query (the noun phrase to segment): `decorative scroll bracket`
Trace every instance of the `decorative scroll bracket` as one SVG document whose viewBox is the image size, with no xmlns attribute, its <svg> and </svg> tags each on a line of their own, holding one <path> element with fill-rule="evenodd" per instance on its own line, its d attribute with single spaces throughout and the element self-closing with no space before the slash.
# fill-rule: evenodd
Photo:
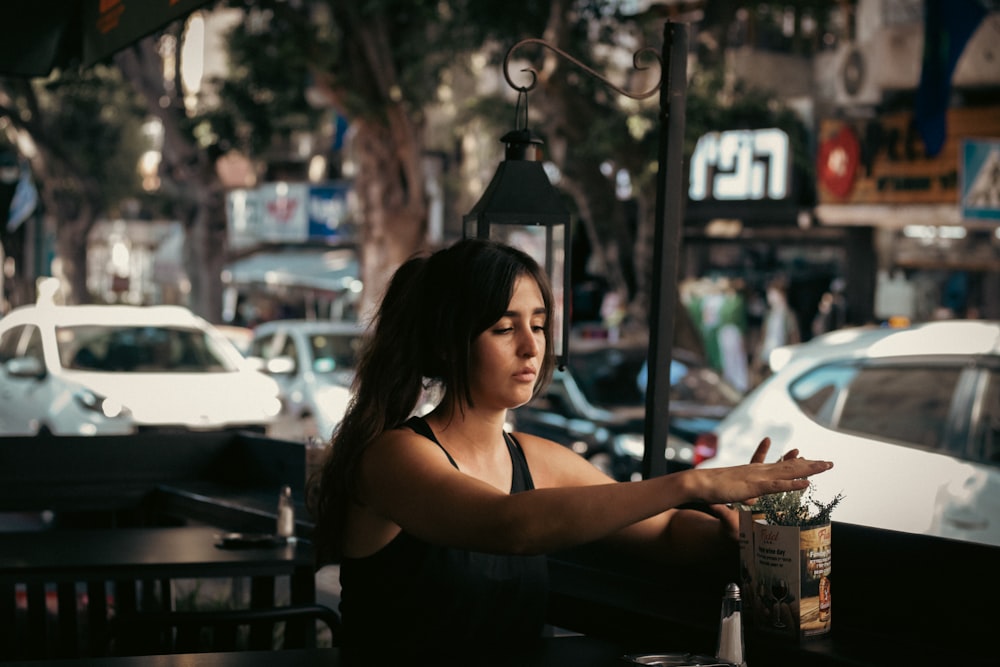
<svg viewBox="0 0 1000 667">
<path fill-rule="evenodd" d="M 519 86 L 514 83 L 510 73 L 510 62 L 515 51 L 525 45 L 530 44 L 537 44 L 550 50 L 568 60 L 593 77 L 599 80 L 618 93 L 629 98 L 639 100 L 651 97 L 660 90 L 662 83 L 662 75 L 653 88 L 647 91 L 637 93 L 624 90 L 593 69 L 563 50 L 539 38 L 527 38 L 516 43 L 508 50 L 503 63 L 503 74 L 510 87 L 524 96 L 537 85 L 537 71 L 531 68 L 522 69 L 521 72 L 528 72 L 531 76 L 531 83 L 526 86 Z M 662 72 L 663 64 L 661 54 L 651 47 L 646 47 L 637 51 L 633 55 L 633 67 L 640 72 L 650 67 L 641 62 L 642 56 L 652 56 Z"/>
</svg>

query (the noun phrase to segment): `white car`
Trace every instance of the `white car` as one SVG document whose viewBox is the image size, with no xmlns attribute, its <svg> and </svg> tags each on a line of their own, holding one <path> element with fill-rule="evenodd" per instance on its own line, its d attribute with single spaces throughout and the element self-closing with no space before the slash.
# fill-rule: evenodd
<svg viewBox="0 0 1000 667">
<path fill-rule="evenodd" d="M 0 320 L 0 435 L 32 435 L 45 432 L 57 435 L 119 435 L 142 431 L 241 430 L 264 432 L 281 410 L 277 384 L 246 361 L 232 343 L 206 321 L 180 306 L 81 305 L 77 306 L 35 305 L 16 308 Z"/>
<path fill-rule="evenodd" d="M 773 443 L 767 460 L 775 460 L 789 449 L 798 448 L 802 457 L 834 461 L 834 468 L 813 478 L 816 500 L 826 501 L 842 491 L 844 498 L 831 517 L 836 521 L 1000 546 L 1000 323 L 968 320 L 933 322 L 903 329 L 869 328 L 838 330 L 799 345 L 778 348 L 770 360 L 776 372 L 748 395 L 713 431 L 717 455 L 698 467 L 738 465 L 749 462 L 753 449 L 767 435 Z"/>
<path fill-rule="evenodd" d="M 328 441 L 343 417 L 351 397 L 350 387 L 353 377 L 357 355 L 365 332 L 364 325 L 351 321 L 286 319 L 266 322 L 255 327 L 253 340 L 250 346 L 249 359 L 279 383 L 283 406 L 282 415 L 269 433 L 274 438 L 315 443 Z"/>
</svg>

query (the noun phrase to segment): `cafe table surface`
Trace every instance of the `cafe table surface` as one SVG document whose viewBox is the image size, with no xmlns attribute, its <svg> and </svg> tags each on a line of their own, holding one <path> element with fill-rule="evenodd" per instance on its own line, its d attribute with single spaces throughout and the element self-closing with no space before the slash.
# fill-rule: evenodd
<svg viewBox="0 0 1000 667">
<path fill-rule="evenodd" d="M 220 548 L 218 544 L 225 531 L 210 526 L 178 526 L 172 527 L 102 529 L 47 530 L 18 532 L 0 532 L 0 581 L 15 581 L 25 583 L 36 581 L 48 582 L 106 577 L 115 579 L 168 578 L 191 578 L 292 575 L 304 587 L 298 592 L 306 598 L 292 602 L 313 602 L 314 595 L 313 573 L 314 563 L 313 549 L 310 544 L 301 542 L 276 546 L 255 546 L 251 548 Z"/>
<path fill-rule="evenodd" d="M 7 667 L 269 667 L 337 667 L 341 664 L 338 650 L 334 647 L 275 651 L 245 651 L 165 655 L 81 658 L 66 660 L 36 660 L 20 662 L 2 663 Z M 580 635 L 545 638 L 536 651 L 507 660 L 501 660 L 486 656 L 470 656 L 468 664 L 497 667 L 622 667 L 625 653 L 618 644 L 597 638 Z M 392 638 L 387 638 L 387 651 L 393 651 Z"/>
</svg>

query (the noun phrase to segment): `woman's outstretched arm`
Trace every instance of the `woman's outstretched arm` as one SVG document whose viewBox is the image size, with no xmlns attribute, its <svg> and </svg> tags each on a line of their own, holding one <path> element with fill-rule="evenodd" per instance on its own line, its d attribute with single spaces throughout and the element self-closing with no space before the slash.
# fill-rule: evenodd
<svg viewBox="0 0 1000 667">
<path fill-rule="evenodd" d="M 754 463 L 735 467 L 685 471 L 638 482 L 619 483 L 609 479 L 578 455 L 551 441 L 519 435 L 535 481 L 536 490 L 510 495 L 453 468 L 436 445 L 417 435 L 399 429 L 388 433 L 369 448 L 362 466 L 361 502 L 379 515 L 417 537 L 437 543 L 474 550 L 513 553 L 545 553 L 611 537 L 633 543 L 667 544 L 686 534 L 703 533 L 707 527 L 686 519 L 671 527 L 678 506 L 689 503 L 720 504 L 737 502 L 764 494 L 806 488 L 807 477 L 829 469 L 832 463 L 793 459 L 768 464 Z"/>
</svg>

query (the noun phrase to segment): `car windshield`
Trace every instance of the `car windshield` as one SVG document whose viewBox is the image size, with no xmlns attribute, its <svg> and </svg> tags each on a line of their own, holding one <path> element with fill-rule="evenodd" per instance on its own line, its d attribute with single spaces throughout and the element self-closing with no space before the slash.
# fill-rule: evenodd
<svg viewBox="0 0 1000 667">
<path fill-rule="evenodd" d="M 146 372 L 157 373 L 180 372 L 224 372 L 236 370 L 235 366 L 217 347 L 215 342 L 207 332 L 194 328 L 155 326 L 101 325 L 59 326 L 56 331 L 60 361 L 64 368 L 101 372 Z"/>
<path fill-rule="evenodd" d="M 356 336 L 317 333 L 309 336 L 309 340 L 314 372 L 338 372 L 354 368 L 360 343 L 360 337 Z"/>
<path fill-rule="evenodd" d="M 587 399 L 592 405 L 605 408 L 642 405 L 644 401 L 644 395 L 637 380 L 645 359 L 645 349 L 627 350 L 610 348 L 603 350 L 569 355 L 568 368 L 576 382 Z"/>
<path fill-rule="evenodd" d="M 637 348 L 611 348 L 582 353 L 570 353 L 568 365 L 571 373 L 589 402 L 598 407 L 607 408 L 645 405 L 646 370 L 646 348 Z M 740 392 L 730 385 L 714 370 L 709 367 L 674 359 L 670 367 L 671 401 L 697 403 L 705 405 L 734 407 L 741 398 Z"/>
</svg>

